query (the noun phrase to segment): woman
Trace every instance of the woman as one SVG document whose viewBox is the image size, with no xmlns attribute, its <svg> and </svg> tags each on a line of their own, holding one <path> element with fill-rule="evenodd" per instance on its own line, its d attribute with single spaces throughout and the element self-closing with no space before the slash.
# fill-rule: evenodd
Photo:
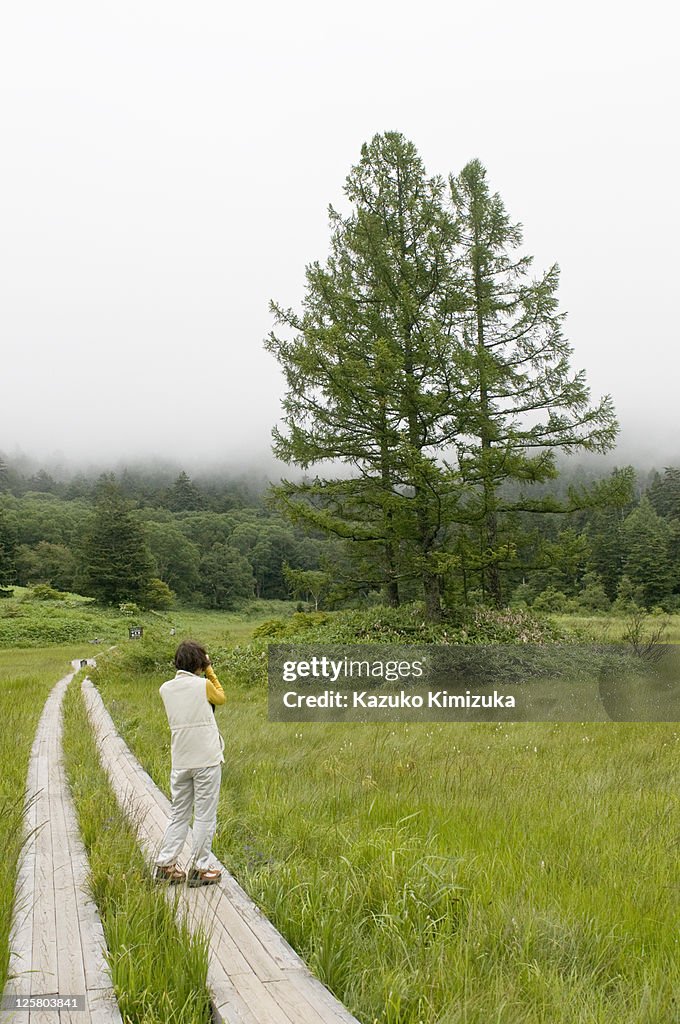
<svg viewBox="0 0 680 1024">
<path fill-rule="evenodd" d="M 171 818 L 157 857 L 155 875 L 156 880 L 177 883 L 187 881 L 187 874 L 178 868 L 176 862 L 185 842 L 193 810 L 193 848 L 188 880 L 189 886 L 216 884 L 221 880 L 221 872 L 211 864 L 211 845 L 215 834 L 224 745 L 217 726 L 214 711 L 215 705 L 223 705 L 226 699 L 222 687 L 213 670 L 206 649 L 196 641 L 188 640 L 180 643 L 175 656 L 176 677 L 162 684 L 160 690 L 171 731 Z"/>
</svg>

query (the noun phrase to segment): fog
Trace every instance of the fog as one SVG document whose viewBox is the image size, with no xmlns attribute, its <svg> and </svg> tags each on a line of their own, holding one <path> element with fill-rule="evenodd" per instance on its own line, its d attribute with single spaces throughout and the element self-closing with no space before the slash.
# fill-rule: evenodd
<svg viewBox="0 0 680 1024">
<path fill-rule="evenodd" d="M 659 465 L 679 457 L 677 382 L 680 345 L 672 304 L 677 283 L 678 157 L 673 7 L 657 0 L 640 7 L 607 3 L 482 2 L 461 7 L 442 2 L 323 5 L 309 2 L 231 6 L 218 2 L 29 0 L 5 6 L 0 30 L 1 164 L 0 213 L 0 451 L 11 457 L 20 452 L 64 467 L 154 458 L 186 466 L 253 466 L 274 471 L 269 434 L 279 415 L 283 384 L 277 365 L 261 344 L 272 325 L 268 301 L 299 305 L 306 263 L 325 256 L 328 242 L 327 205 L 341 203 L 343 181 L 365 141 L 378 131 L 400 130 L 416 144 L 430 173 L 457 172 L 474 155 L 482 160 L 514 219 L 521 221 L 537 271 L 556 260 L 562 268 L 560 299 L 576 367 L 586 368 L 594 397 L 611 392 L 623 430 L 615 462 L 638 456 Z"/>
</svg>

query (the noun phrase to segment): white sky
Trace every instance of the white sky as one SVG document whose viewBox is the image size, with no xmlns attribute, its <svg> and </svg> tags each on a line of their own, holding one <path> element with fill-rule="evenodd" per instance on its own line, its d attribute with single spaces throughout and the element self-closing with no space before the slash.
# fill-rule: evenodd
<svg viewBox="0 0 680 1024">
<path fill-rule="evenodd" d="M 337 7 L 304 0 L 236 6 L 213 0 L 24 0 L 3 5 L 0 32 L 0 450 L 76 460 L 153 455 L 186 462 L 266 460 L 283 390 L 279 367 L 261 346 L 272 325 L 267 301 L 299 305 L 306 264 L 327 253 L 327 203 L 339 204 L 344 180 L 363 143 L 378 131 L 400 130 L 415 143 L 430 173 L 458 172 L 470 158 L 479 156 L 514 219 L 522 222 L 537 271 L 556 260 L 562 268 L 561 302 L 578 367 L 585 366 L 594 394 L 613 393 L 627 446 L 679 457 L 678 320 L 674 305 L 678 276 L 677 28 L 670 3 L 521 2 L 346 2 Z"/>
</svg>

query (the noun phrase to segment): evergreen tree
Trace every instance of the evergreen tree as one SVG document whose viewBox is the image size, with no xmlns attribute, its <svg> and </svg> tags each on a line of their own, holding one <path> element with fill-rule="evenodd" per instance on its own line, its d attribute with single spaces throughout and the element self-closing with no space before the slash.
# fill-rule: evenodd
<svg viewBox="0 0 680 1024">
<path fill-rule="evenodd" d="M 664 471 L 663 478 L 659 473 L 655 473 L 648 494 L 651 504 L 659 515 L 668 519 L 675 518 L 680 520 L 680 469 L 673 467 L 667 467 Z"/>
<path fill-rule="evenodd" d="M 669 525 L 658 516 L 645 494 L 637 507 L 627 516 L 622 525 L 622 533 L 624 545 L 624 571 L 635 589 L 636 599 L 647 608 L 666 603 L 672 593 L 674 578 L 669 552 L 671 536 Z"/>
<path fill-rule="evenodd" d="M 164 504 L 168 508 L 175 512 L 192 511 L 200 511 L 206 508 L 206 502 L 199 490 L 186 473 L 182 470 L 167 493 Z"/>
<path fill-rule="evenodd" d="M 132 601 L 144 606 L 146 602 L 147 591 L 153 572 L 153 565 L 141 525 L 134 519 L 113 478 L 109 476 L 102 478 L 98 486 L 94 520 L 84 539 L 82 554 L 83 559 L 82 584 L 84 591 L 106 604 L 118 604 L 124 601 Z"/>
<path fill-rule="evenodd" d="M 398 604 L 400 583 L 415 576 L 419 579 L 430 617 L 436 618 L 440 610 L 440 579 L 447 562 L 442 546 L 448 507 L 457 494 L 455 476 L 441 460 L 441 451 L 451 440 L 451 398 L 454 380 L 450 331 L 456 298 L 449 251 L 454 239 L 453 225 L 443 206 L 444 182 L 427 176 L 414 146 L 396 132 L 375 136 L 346 180 L 345 193 L 352 207 L 347 217 L 330 208 L 331 253 L 324 266 L 314 262 L 308 267 L 302 314 L 271 304 L 278 325 L 293 331 L 293 340 L 271 334 L 266 345 L 282 365 L 288 387 L 284 403 L 286 431 L 274 430 L 274 453 L 287 463 L 307 468 L 329 460 L 346 464 L 353 475 L 282 484 L 277 496 L 292 519 L 351 541 L 362 549 L 364 568 L 374 558 L 371 583 L 383 585 L 389 603 Z"/>
<path fill-rule="evenodd" d="M 587 536 L 569 527 L 559 532 L 555 542 L 547 545 L 547 555 L 550 563 L 549 578 L 558 590 L 569 596 L 576 594 L 583 578 L 589 558 L 589 549 Z"/>
<path fill-rule="evenodd" d="M 617 598 L 619 584 L 624 568 L 625 553 L 623 536 L 621 528 L 626 516 L 633 510 L 636 479 L 632 466 L 621 469 L 615 469 L 610 478 L 609 500 L 589 512 L 586 530 L 590 550 L 589 568 L 598 575 L 610 600 Z"/>
<path fill-rule="evenodd" d="M 570 368 L 571 347 L 562 335 L 563 314 L 558 311 L 557 292 L 559 271 L 555 264 L 535 280 L 530 277 L 532 258 L 518 253 L 522 240 L 521 225 L 511 222 L 500 196 L 490 192 L 483 165 L 474 159 L 449 183 L 459 237 L 456 276 L 464 295 L 464 308 L 458 319 L 459 396 L 456 403 L 458 464 L 464 480 L 477 491 L 468 513 L 479 522 L 486 563 L 484 585 L 495 605 L 502 603 L 501 572 L 503 546 L 499 538 L 499 517 L 509 509 L 555 510 L 555 499 L 539 499 L 521 494 L 514 502 L 504 499 L 499 489 L 507 480 L 525 485 L 556 477 L 555 452 L 605 451 L 613 446 L 617 429 L 610 397 L 591 407 L 584 371 L 573 373 Z"/>
<path fill-rule="evenodd" d="M 16 531 L 5 510 L 0 507 L 0 590 L 10 587 L 16 581 L 15 558 L 17 546 L 16 541 Z"/>
</svg>

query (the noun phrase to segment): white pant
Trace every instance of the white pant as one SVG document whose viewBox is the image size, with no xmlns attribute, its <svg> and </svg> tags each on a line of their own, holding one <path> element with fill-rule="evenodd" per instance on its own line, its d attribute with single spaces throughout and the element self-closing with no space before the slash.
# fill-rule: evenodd
<svg viewBox="0 0 680 1024">
<path fill-rule="evenodd" d="M 180 854 L 186 839 L 193 809 L 194 813 L 192 863 L 200 871 L 211 865 L 211 846 L 216 827 L 218 802 L 221 778 L 221 763 L 213 766 L 195 769 L 171 770 L 170 782 L 172 802 L 170 823 L 166 831 L 156 862 L 159 866 L 169 866 L 175 863 Z"/>
</svg>

